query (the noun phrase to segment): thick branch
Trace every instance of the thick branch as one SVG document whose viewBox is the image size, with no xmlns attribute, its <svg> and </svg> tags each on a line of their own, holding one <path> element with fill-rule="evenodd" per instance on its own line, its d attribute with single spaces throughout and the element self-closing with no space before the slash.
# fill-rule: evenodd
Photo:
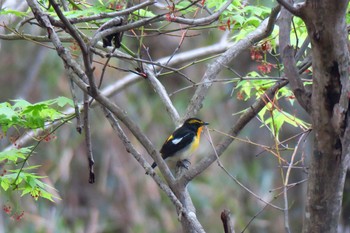
<svg viewBox="0 0 350 233">
<path fill-rule="evenodd" d="M 179 201 L 172 191 L 152 169 L 149 164 L 143 157 L 135 148 L 131 143 L 126 134 L 125 134 L 118 121 L 113 115 L 110 111 L 103 107 L 101 107 L 107 119 L 110 123 L 113 129 L 114 129 L 124 145 L 128 153 L 130 153 L 141 166 L 146 170 L 148 170 L 152 178 L 158 185 L 166 194 L 173 203 L 177 210 L 183 210 L 182 204 Z"/>
<path fill-rule="evenodd" d="M 231 212 L 229 210 L 225 209 L 224 208 L 224 212 L 223 210 L 221 214 L 221 219 L 223 224 L 224 232 L 227 233 L 235 233 L 234 229 L 234 225 L 233 220 L 231 216 Z"/>
<path fill-rule="evenodd" d="M 307 93 L 302 81 L 299 76 L 299 74 L 296 66 L 296 62 L 294 56 L 294 51 L 290 44 L 290 39 L 291 25 L 292 15 L 284 8 L 282 8 L 279 19 L 280 36 L 279 37 L 280 50 L 282 55 L 282 59 L 285 70 L 285 74 L 289 81 L 293 92 L 299 103 L 304 109 L 306 112 L 311 113 L 311 93 Z"/>
<path fill-rule="evenodd" d="M 295 7 L 290 3 L 286 0 L 277 0 L 278 3 L 285 8 L 291 13 L 296 16 L 297 16 L 301 17 L 302 13 L 301 9 L 301 5 L 298 5 L 298 7 Z"/>
</svg>

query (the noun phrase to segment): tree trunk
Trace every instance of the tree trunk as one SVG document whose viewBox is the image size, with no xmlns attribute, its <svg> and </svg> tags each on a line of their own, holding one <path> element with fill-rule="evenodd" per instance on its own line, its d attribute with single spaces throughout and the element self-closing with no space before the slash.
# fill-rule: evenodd
<svg viewBox="0 0 350 233">
<path fill-rule="evenodd" d="M 333 233 L 337 232 L 342 203 L 343 189 L 346 173 L 350 139 L 349 141 L 349 114 L 348 110 L 349 100 L 349 78 L 348 71 L 349 67 L 348 36 L 345 19 L 348 0 L 340 0 L 334 1 L 330 0 L 308 1 L 300 10 L 300 16 L 305 22 L 311 41 L 312 48 L 313 70 L 313 81 L 311 102 L 312 106 L 311 114 L 313 126 L 314 138 L 314 149 L 310 161 L 307 197 L 303 233 L 310 233 L 320 232 L 324 233 L 328 232 Z"/>
</svg>

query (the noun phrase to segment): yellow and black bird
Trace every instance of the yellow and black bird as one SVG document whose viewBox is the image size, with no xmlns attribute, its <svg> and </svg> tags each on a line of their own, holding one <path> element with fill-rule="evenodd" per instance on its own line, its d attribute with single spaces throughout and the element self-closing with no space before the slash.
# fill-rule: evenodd
<svg viewBox="0 0 350 233">
<path fill-rule="evenodd" d="M 204 125 L 209 125 L 209 123 L 203 121 L 197 118 L 189 118 L 184 122 L 182 126 L 175 130 L 167 139 L 164 143 L 160 151 L 163 159 L 175 160 L 179 161 L 189 156 L 196 150 L 199 145 L 200 138 L 202 130 Z M 151 167 L 154 168 L 158 165 L 154 162 Z"/>
</svg>

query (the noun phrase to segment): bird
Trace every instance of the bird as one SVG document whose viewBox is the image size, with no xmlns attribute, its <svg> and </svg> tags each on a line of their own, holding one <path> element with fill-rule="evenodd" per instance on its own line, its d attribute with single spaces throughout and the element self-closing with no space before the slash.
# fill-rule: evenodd
<svg viewBox="0 0 350 233">
<path fill-rule="evenodd" d="M 201 134 L 203 127 L 210 124 L 197 118 L 189 118 L 184 121 L 183 125 L 175 130 L 166 140 L 162 146 L 160 150 L 163 159 L 174 160 L 180 161 L 188 157 L 198 148 Z M 154 162 L 151 166 L 153 169 L 158 165 Z"/>
</svg>

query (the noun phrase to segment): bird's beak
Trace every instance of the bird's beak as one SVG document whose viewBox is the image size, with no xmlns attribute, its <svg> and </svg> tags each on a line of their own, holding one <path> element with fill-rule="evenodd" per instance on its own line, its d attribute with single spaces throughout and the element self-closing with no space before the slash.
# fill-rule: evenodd
<svg viewBox="0 0 350 233">
<path fill-rule="evenodd" d="M 207 122 L 203 122 L 203 125 L 209 125 L 209 123 Z"/>
</svg>

